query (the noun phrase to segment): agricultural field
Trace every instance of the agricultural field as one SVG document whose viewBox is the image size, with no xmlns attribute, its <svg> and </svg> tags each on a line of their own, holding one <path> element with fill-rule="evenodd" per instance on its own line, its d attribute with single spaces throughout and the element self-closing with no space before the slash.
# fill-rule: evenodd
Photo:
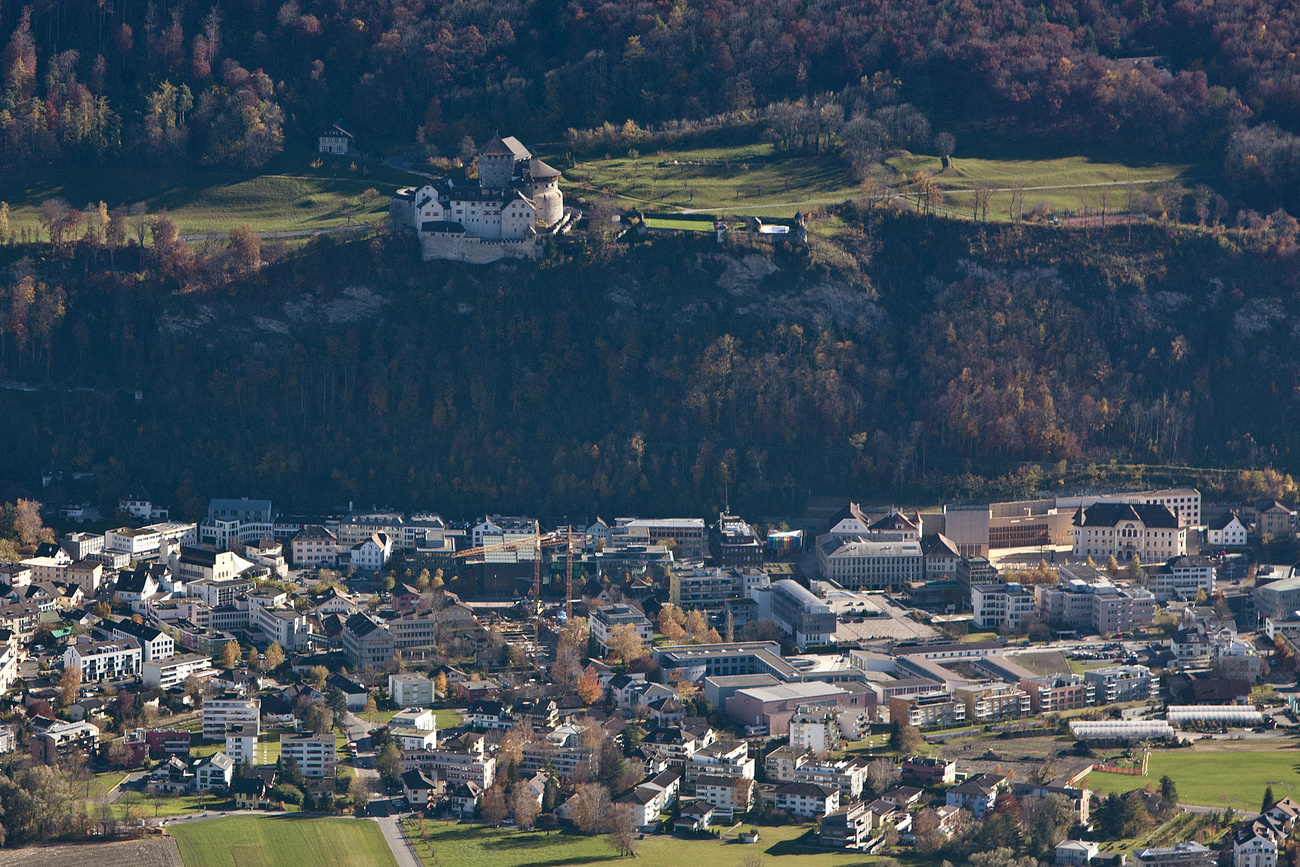
<svg viewBox="0 0 1300 867">
<path fill-rule="evenodd" d="M 311 231 L 374 221 L 387 215 L 388 197 L 398 186 L 417 182 L 421 179 L 378 165 L 371 176 L 342 166 L 324 165 L 315 170 L 304 158 L 302 165 L 282 174 L 249 175 L 241 172 L 192 170 L 174 172 L 124 168 L 108 172 L 91 167 L 62 167 L 37 174 L 13 173 L 0 181 L 0 200 L 10 203 L 10 229 L 20 240 L 23 230 L 38 232 L 37 208 L 42 201 L 59 196 L 79 210 L 91 202 L 103 201 L 111 208 L 143 202 L 151 214 L 166 210 L 175 219 L 182 237 L 226 234 L 231 229 L 246 222 L 259 232 Z M 362 203 L 363 192 L 372 188 L 378 194 Z M 134 226 L 127 235 L 134 238 Z"/>
<path fill-rule="evenodd" d="M 775 154 L 770 143 L 746 146 L 646 153 L 634 159 L 626 155 L 579 162 L 575 167 L 563 170 L 567 189 L 576 188 L 586 199 L 610 189 L 621 205 L 649 210 L 715 211 L 788 217 L 821 204 L 837 204 L 857 196 L 858 186 L 847 163 L 835 155 L 785 157 Z"/>
<path fill-rule="evenodd" d="M 253 816 L 212 820 L 174 825 L 168 829 L 177 841 L 184 867 L 297 867 L 310 864 L 316 867 L 395 867 L 396 863 L 378 825 L 368 820 L 325 818 L 269 817 Z"/>
<path fill-rule="evenodd" d="M 1094 772 L 1087 777 L 1086 786 L 1098 793 L 1120 793 L 1152 784 L 1158 787 L 1161 777 L 1167 775 L 1175 781 L 1181 803 L 1239 810 L 1258 810 L 1266 788 L 1272 786 L 1276 798 L 1300 797 L 1300 751 L 1289 749 L 1239 747 L 1235 748 L 1218 742 L 1211 748 L 1198 746 L 1191 749 L 1151 751 L 1146 776 Z"/>
<path fill-rule="evenodd" d="M 1135 201 L 1143 193 L 1150 193 L 1162 182 L 1177 180 L 1191 188 L 1202 171 L 1185 164 L 1132 165 L 1080 156 L 1010 159 L 953 157 L 946 170 L 937 156 L 905 152 L 887 161 L 894 174 L 891 182 L 904 185 L 901 191 L 906 195 L 908 179 L 921 171 L 931 172 L 944 193 L 943 210 L 955 216 L 970 218 L 974 200 L 973 189 L 978 181 L 993 187 L 987 218 L 991 221 L 1007 221 L 1014 186 L 1021 186 L 1023 198 L 1022 207 L 1026 212 L 1043 201 L 1052 213 L 1079 212 L 1085 207 L 1091 212 L 1100 212 L 1104 204 L 1108 215 L 1127 210 L 1131 186 Z"/>
<path fill-rule="evenodd" d="M 588 837 L 557 833 L 529 832 L 425 820 L 421 834 L 419 821 L 408 821 L 405 828 L 424 867 L 455 867 L 466 863 L 479 867 L 537 867 L 622 861 L 605 837 Z M 768 867 L 847 867 L 879 861 L 857 853 L 834 852 L 798 845 L 797 840 L 810 826 L 759 827 L 760 842 L 749 846 L 729 840 L 684 840 L 656 835 L 638 842 L 636 863 L 641 867 L 679 867 L 683 864 L 709 864 L 713 867 L 735 867 L 748 857 L 759 855 Z"/>
<path fill-rule="evenodd" d="M 66 867 L 72 865 L 93 864 L 97 867 L 183 867 L 175 840 L 163 837 L 150 837 L 141 839 L 106 843 L 69 844 L 29 847 L 17 850 L 5 850 L 2 862 L 6 867 Z"/>
</svg>

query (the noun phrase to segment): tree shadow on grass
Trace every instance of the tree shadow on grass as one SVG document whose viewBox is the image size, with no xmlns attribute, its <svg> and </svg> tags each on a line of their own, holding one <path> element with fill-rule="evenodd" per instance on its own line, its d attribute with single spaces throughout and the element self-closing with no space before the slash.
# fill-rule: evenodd
<svg viewBox="0 0 1300 867">
<path fill-rule="evenodd" d="M 564 858 L 546 861 L 535 861 L 522 863 L 517 867 L 565 867 L 569 865 L 589 864 L 622 859 L 616 855 L 607 856 L 584 856 L 576 858 Z"/>
</svg>

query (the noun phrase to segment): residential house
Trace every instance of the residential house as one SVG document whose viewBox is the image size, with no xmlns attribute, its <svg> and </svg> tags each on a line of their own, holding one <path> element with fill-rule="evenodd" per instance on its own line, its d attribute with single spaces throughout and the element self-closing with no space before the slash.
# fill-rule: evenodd
<svg viewBox="0 0 1300 867">
<path fill-rule="evenodd" d="M 441 796 L 446 785 L 433 774 L 421 769 L 413 769 L 403 772 L 400 778 L 404 796 L 411 808 L 416 810 L 428 808 Z"/>
<path fill-rule="evenodd" d="M 705 775 L 696 778 L 694 782 L 695 797 L 706 801 L 714 807 L 718 818 L 730 820 L 737 814 L 748 813 L 754 805 L 758 789 L 753 778 Z"/>
<path fill-rule="evenodd" d="M 1055 846 L 1054 857 L 1055 867 L 1087 867 L 1099 855 L 1099 844 L 1093 841 L 1073 840 L 1065 840 Z"/>
<path fill-rule="evenodd" d="M 1296 529 L 1296 511 L 1275 500 L 1270 503 L 1264 503 L 1256 508 L 1255 529 L 1256 535 L 1261 538 L 1273 538 L 1280 539 L 1293 537 Z"/>
<path fill-rule="evenodd" d="M 946 794 L 946 804 L 962 809 L 970 810 L 975 818 L 980 819 L 992 810 L 998 794 L 1007 788 L 1007 778 L 1001 774 L 984 773 L 969 778 L 963 782 L 949 789 Z"/>
<path fill-rule="evenodd" d="M 680 807 L 678 818 L 674 820 L 673 827 L 674 832 L 697 832 L 706 831 L 712 823 L 715 812 L 714 806 L 705 800 L 694 800 Z"/>
<path fill-rule="evenodd" d="M 1237 511 L 1233 510 L 1208 524 L 1206 533 L 1208 548 L 1215 549 L 1237 548 L 1246 546 L 1248 539 L 1248 530 Z"/>
<path fill-rule="evenodd" d="M 370 538 L 351 546 L 351 565 L 361 572 L 366 573 L 372 573 L 377 572 L 385 568 L 392 556 L 393 550 L 392 538 L 387 533 L 374 533 Z"/>
<path fill-rule="evenodd" d="M 197 759 L 193 766 L 194 786 L 198 792 L 219 792 L 228 789 L 232 780 L 235 761 L 223 752 L 217 752 L 211 755 Z"/>
</svg>

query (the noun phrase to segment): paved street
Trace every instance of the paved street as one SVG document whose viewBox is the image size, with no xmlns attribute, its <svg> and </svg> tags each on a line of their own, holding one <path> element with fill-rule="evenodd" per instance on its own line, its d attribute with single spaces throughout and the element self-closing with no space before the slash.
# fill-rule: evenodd
<svg viewBox="0 0 1300 867">
<path fill-rule="evenodd" d="M 399 820 L 391 817 L 373 819 L 381 828 L 399 867 L 422 867 L 408 843 L 399 825 Z"/>
</svg>

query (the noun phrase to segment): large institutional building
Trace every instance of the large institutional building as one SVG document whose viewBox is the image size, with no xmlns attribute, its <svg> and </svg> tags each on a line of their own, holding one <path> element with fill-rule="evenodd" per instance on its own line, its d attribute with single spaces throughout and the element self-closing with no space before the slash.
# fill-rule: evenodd
<svg viewBox="0 0 1300 867">
<path fill-rule="evenodd" d="M 504 258 L 537 258 L 541 255 L 540 231 L 553 230 L 565 222 L 563 195 L 558 186 L 560 172 L 535 157 L 514 137 L 494 137 L 478 154 L 478 182 L 440 178 L 419 188 L 399 189 L 390 202 L 390 220 L 393 227 L 415 230 L 424 260 L 450 259 L 482 264 Z"/>
</svg>

